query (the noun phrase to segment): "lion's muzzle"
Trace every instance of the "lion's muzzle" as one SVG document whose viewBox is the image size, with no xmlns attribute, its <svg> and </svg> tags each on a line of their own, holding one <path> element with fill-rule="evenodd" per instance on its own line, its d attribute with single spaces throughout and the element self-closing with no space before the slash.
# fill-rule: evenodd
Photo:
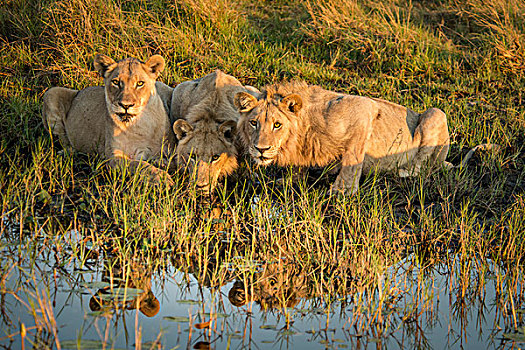
<svg viewBox="0 0 525 350">
<path fill-rule="evenodd" d="M 112 104 L 111 107 L 112 112 L 119 118 L 122 122 L 127 123 L 131 122 L 134 118 L 142 112 L 144 106 L 139 103 L 135 103 L 130 101 L 119 101 Z"/>
<path fill-rule="evenodd" d="M 135 115 L 127 113 L 116 113 L 119 118 L 122 122 L 127 123 L 131 121 L 135 116 Z"/>
<path fill-rule="evenodd" d="M 272 151 L 271 147 L 258 147 L 254 146 L 250 148 L 250 154 L 257 164 L 260 165 L 265 166 L 271 164 L 275 155 Z"/>
</svg>

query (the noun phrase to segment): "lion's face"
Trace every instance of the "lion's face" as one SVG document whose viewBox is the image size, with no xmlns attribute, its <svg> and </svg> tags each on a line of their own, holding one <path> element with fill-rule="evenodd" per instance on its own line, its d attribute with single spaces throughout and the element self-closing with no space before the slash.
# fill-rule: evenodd
<svg viewBox="0 0 525 350">
<path fill-rule="evenodd" d="M 89 300 L 89 308 L 93 311 L 107 311 L 120 309 L 122 307 L 129 310 L 138 309 L 147 317 L 153 317 L 160 311 L 160 303 L 151 290 L 151 276 L 152 272 L 142 263 L 138 261 L 131 262 L 129 271 L 114 261 L 108 261 L 108 264 L 104 264 L 102 282 L 115 282 L 113 286 L 118 289 L 129 288 L 136 288 L 139 293 L 133 297 L 127 298 L 108 298 L 112 293 L 112 288 L 108 287 L 104 287 L 98 290 Z"/>
<path fill-rule="evenodd" d="M 237 151 L 233 141 L 233 134 L 235 129 L 236 123 L 232 121 L 228 121 L 224 122 L 219 125 L 213 121 L 206 121 L 200 122 L 192 126 L 186 120 L 179 119 L 173 124 L 173 129 L 179 141 L 176 151 L 179 164 L 185 167 L 186 170 L 195 181 L 197 190 L 203 194 L 209 194 L 215 187 L 219 179 L 232 173 L 237 167 Z"/>
<path fill-rule="evenodd" d="M 151 95 L 155 93 L 155 81 L 165 65 L 164 59 L 158 55 L 154 55 L 145 63 L 133 58 L 127 58 L 117 62 L 105 55 L 96 55 L 94 63 L 95 68 L 104 79 L 106 100 L 108 111 L 110 115 L 115 116 L 122 122 L 127 124 L 132 123 L 135 117 L 141 113 L 147 104 Z"/>
<path fill-rule="evenodd" d="M 269 263 L 263 265 L 261 270 L 254 275 L 254 280 L 251 286 L 247 286 L 241 281 L 236 281 L 233 285 L 228 294 L 229 301 L 235 306 L 240 307 L 251 301 L 255 301 L 264 309 L 270 309 L 295 306 L 298 302 L 308 294 L 306 277 L 304 273 L 295 269 L 291 266 L 284 265 L 281 263 Z"/>
<path fill-rule="evenodd" d="M 296 116 L 302 105 L 301 98 L 295 94 L 284 97 L 278 96 L 274 96 L 267 98 L 263 93 L 258 99 L 246 92 L 240 92 L 235 95 L 234 103 L 240 113 L 240 118 L 238 124 L 239 133 L 243 141 L 247 147 L 249 153 L 258 165 L 268 165 L 278 161 L 277 159 L 285 145 L 297 128 L 296 121 Z"/>
</svg>

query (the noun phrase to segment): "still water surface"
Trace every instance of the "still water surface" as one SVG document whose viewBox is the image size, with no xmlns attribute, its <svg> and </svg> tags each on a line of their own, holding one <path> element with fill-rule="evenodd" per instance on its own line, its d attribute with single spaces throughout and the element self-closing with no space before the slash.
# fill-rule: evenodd
<svg viewBox="0 0 525 350">
<path fill-rule="evenodd" d="M 475 349 L 520 347 L 523 301 L 519 297 L 505 298 L 501 293 L 510 290 L 510 284 L 519 296 L 522 288 L 521 278 L 507 280 L 504 272 L 489 262 L 483 262 L 485 271 L 479 272 L 479 262 L 461 262 L 457 256 L 448 264 L 436 264 L 422 272 L 410 257 L 392 267 L 380 278 L 376 291 L 344 296 L 314 295 L 306 286 L 308 279 L 295 271 L 291 274 L 285 261 L 277 265 L 254 262 L 256 285 L 247 285 L 238 279 L 231 279 L 221 286 L 200 286 L 194 275 L 182 272 L 171 265 L 150 275 L 145 266 L 137 265 L 125 274 L 120 275 L 117 267 L 110 270 L 106 266 L 116 266 L 116 263 L 97 259 L 87 268 L 74 259 L 58 268 L 52 253 L 26 256 L 23 264 L 15 264 L 21 252 L 14 242 L 4 243 L 1 256 L 5 280 L 2 285 L 0 347 L 18 349 L 56 347 L 54 331 L 63 349 L 132 348 L 175 348 L 256 349 L 385 348 L 454 348 Z M 28 330 L 22 344 L 20 333 L 22 325 Z M 34 325 L 40 325 L 44 332 L 37 332 Z M 128 276 L 125 281 L 118 276 Z M 466 274 L 464 266 L 470 266 Z M 56 329 L 50 326 L 56 322 Z"/>
</svg>

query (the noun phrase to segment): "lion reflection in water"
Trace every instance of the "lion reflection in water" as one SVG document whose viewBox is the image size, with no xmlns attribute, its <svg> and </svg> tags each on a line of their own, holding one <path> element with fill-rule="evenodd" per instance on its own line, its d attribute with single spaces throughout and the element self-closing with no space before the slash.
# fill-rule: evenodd
<svg viewBox="0 0 525 350">
<path fill-rule="evenodd" d="M 137 309 L 143 314 L 148 317 L 153 317 L 160 311 L 160 303 L 151 290 L 151 271 L 149 271 L 141 264 L 133 262 L 129 269 L 129 275 L 127 276 L 126 269 L 123 269 L 119 266 L 114 266 L 110 265 L 109 269 L 105 266 L 101 281 L 109 283 L 113 280 L 113 285 L 99 289 L 90 299 L 89 306 L 91 311 L 110 311 L 118 309 L 132 310 Z M 125 288 L 130 288 L 129 297 L 123 300 Z M 114 291 L 119 289 L 122 291 L 118 296 L 114 295 Z"/>
<path fill-rule="evenodd" d="M 239 307 L 244 305 L 252 301 L 256 302 L 263 310 L 267 310 L 286 307 L 291 308 L 298 304 L 301 299 L 311 296 L 308 288 L 307 279 L 305 273 L 298 268 L 291 264 L 285 264 L 281 262 L 266 263 L 261 272 L 255 275 L 253 284 L 247 286 L 243 281 L 237 280 L 228 293 L 228 298 L 232 305 Z"/>
</svg>

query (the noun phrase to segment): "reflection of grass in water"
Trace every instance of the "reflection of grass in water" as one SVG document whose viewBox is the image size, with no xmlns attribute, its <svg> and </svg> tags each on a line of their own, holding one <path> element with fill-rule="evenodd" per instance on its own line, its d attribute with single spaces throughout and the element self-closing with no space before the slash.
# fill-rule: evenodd
<svg viewBox="0 0 525 350">
<path fill-rule="evenodd" d="M 0 146 L 1 250 L 9 255 L 0 268 L 0 289 L 15 298 L 29 287 L 25 311 L 34 315 L 36 328 L 27 325 L 28 336 L 54 343 L 54 323 L 48 299 L 58 278 L 75 285 L 80 273 L 66 272 L 72 264 L 80 269 L 98 265 L 101 256 L 114 258 L 125 272 L 135 258 L 161 273 L 172 265 L 195 276 L 200 284 L 216 290 L 229 281 L 240 282 L 245 296 L 264 309 L 293 304 L 305 297 L 316 296 L 320 298 L 306 314 L 328 309 L 346 294 L 352 312 L 345 325 L 373 340 L 389 337 L 392 325 L 402 323 L 405 330 L 422 340 L 416 325 L 422 314 L 432 312 L 432 272 L 444 268 L 451 271 L 449 286 L 457 301 L 453 306 L 453 317 L 465 318 L 468 304 L 482 303 L 489 276 L 497 292 L 496 305 L 507 327 L 517 329 L 523 305 L 520 263 L 524 259 L 523 126 L 523 6 L 520 2 L 484 2 L 473 0 L 460 7 L 454 2 L 416 4 L 406 9 L 393 3 L 313 1 L 306 4 L 292 0 L 278 6 L 240 1 L 178 1 L 127 2 L 120 8 L 113 3 L 92 5 L 88 0 L 49 3 L 35 0 L 0 6 L 0 33 L 6 40 L 0 51 L 0 75 L 7 77 L 0 86 Z M 100 158 L 70 154 L 49 138 L 39 122 L 42 91 L 55 84 L 78 88 L 101 83 L 90 67 L 94 51 L 110 53 L 116 58 L 131 55 L 143 58 L 161 52 L 169 64 L 161 79 L 173 85 L 183 80 L 201 76 L 218 67 L 238 77 L 244 83 L 259 86 L 282 78 L 301 77 L 330 89 L 388 99 L 421 110 L 434 105 L 443 109 L 449 117 L 452 140 L 451 160 L 457 163 L 467 147 L 483 142 L 495 142 L 505 147 L 503 153 L 482 155 L 467 169 L 424 174 L 415 179 L 392 179 L 382 174 L 365 177 L 358 195 L 346 198 L 327 197 L 328 180 L 301 180 L 292 187 L 290 174 L 285 171 L 281 182 L 271 169 L 241 168 L 237 177 L 230 178 L 213 206 L 202 202 L 182 175 L 174 175 L 174 189 L 148 185 L 141 176 L 107 169 Z M 38 274 L 37 261 L 53 258 L 53 273 L 34 291 L 23 282 Z M 391 268 L 408 258 L 407 271 L 391 272 Z M 12 336 L 20 337 L 18 324 L 11 322 Z M 201 305 L 202 322 L 211 318 Z M 411 281 L 402 279 L 414 272 L 418 275 Z M 121 277 L 125 283 L 132 276 L 127 272 Z M 285 319 L 297 317 L 285 310 Z M 16 288 L 6 282 L 16 279 Z"/>
</svg>

